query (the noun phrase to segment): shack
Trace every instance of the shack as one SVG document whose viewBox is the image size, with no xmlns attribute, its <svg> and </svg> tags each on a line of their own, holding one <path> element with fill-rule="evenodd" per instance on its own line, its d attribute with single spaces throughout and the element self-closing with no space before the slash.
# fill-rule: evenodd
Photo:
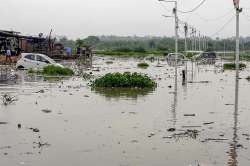
<svg viewBox="0 0 250 166">
<path fill-rule="evenodd" d="M 49 55 L 49 54 L 53 48 L 53 41 L 49 38 L 44 38 L 42 34 L 38 34 L 40 35 L 38 37 L 28 36 L 22 36 L 20 32 L 10 31 L 6 31 L 0 30 L 0 50 L 1 50 L 0 54 L 5 54 L 6 49 L 10 49 L 12 51 L 12 55 L 14 56 L 17 55 L 18 50 L 20 50 L 23 52 L 32 52 L 41 53 Z"/>
</svg>

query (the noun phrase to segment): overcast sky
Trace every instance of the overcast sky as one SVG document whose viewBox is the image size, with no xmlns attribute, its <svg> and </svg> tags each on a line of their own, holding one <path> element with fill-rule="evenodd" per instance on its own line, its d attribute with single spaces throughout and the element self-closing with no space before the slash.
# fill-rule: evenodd
<svg viewBox="0 0 250 166">
<path fill-rule="evenodd" d="M 126 36 L 130 35 L 147 36 L 151 35 L 158 36 L 174 36 L 174 20 L 171 18 L 165 18 L 160 15 L 171 15 L 172 3 L 161 3 L 156 0 L 2 0 L 0 7 L 0 29 L 7 30 L 15 30 L 27 34 L 36 35 L 41 32 L 47 35 L 52 27 L 54 35 L 65 35 L 71 38 L 82 38 L 91 35 L 119 35 Z M 233 0 L 207 0 L 198 10 L 190 14 L 179 14 L 180 19 L 189 23 L 198 29 L 205 35 L 216 37 L 216 36 L 223 37 L 234 36 L 235 30 L 235 18 L 222 30 L 218 34 L 214 34 L 221 29 L 234 15 L 233 6 Z M 241 36 L 250 36 L 250 0 L 241 0 L 241 7 L 246 8 L 241 16 Z M 179 10 L 186 11 L 191 9 L 198 4 L 202 0 L 178 0 L 178 6 Z M 181 26 L 180 31 L 183 31 Z"/>
</svg>

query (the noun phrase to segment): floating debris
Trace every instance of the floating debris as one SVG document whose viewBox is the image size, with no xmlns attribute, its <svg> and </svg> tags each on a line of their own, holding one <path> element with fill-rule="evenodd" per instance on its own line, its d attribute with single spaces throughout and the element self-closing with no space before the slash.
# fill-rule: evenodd
<svg viewBox="0 0 250 166">
<path fill-rule="evenodd" d="M 212 81 L 190 81 L 187 83 L 202 83 L 207 84 L 205 83 L 210 83 Z"/>
<path fill-rule="evenodd" d="M 171 132 L 173 132 L 177 130 L 174 128 L 170 128 L 166 131 Z"/>
<path fill-rule="evenodd" d="M 139 143 L 139 141 L 137 140 L 132 140 L 131 143 Z"/>
<path fill-rule="evenodd" d="M 44 109 L 40 111 L 43 111 L 41 112 L 47 113 L 51 113 L 52 111 L 48 109 Z"/>
<path fill-rule="evenodd" d="M 198 126 L 193 125 L 195 126 L 182 126 L 182 128 L 199 128 L 203 126 L 196 125 Z"/>
<path fill-rule="evenodd" d="M 12 147 L 10 146 L 2 146 L 4 147 L 0 147 L 0 150 L 6 149 L 10 149 Z"/>
<path fill-rule="evenodd" d="M 45 93 L 45 90 L 41 89 L 43 90 L 40 90 L 34 93 Z"/>
<path fill-rule="evenodd" d="M 214 122 L 205 122 L 207 123 L 203 123 L 203 125 L 207 125 L 214 124 Z"/>
<path fill-rule="evenodd" d="M 14 102 L 14 101 L 18 101 L 17 100 L 15 96 L 11 96 L 7 94 L 3 94 L 5 95 L 2 95 L 2 101 L 4 105 L 8 105 Z"/>
<path fill-rule="evenodd" d="M 149 134 L 148 137 L 150 138 L 154 136 L 155 136 L 155 132 L 154 134 L 153 132 Z"/>
<path fill-rule="evenodd" d="M 204 140 L 207 141 L 225 141 L 229 139 L 219 138 L 208 138 Z"/>
<path fill-rule="evenodd" d="M 184 114 L 184 116 L 189 117 L 187 116 L 192 116 L 193 117 L 197 115 L 193 114 Z"/>
<path fill-rule="evenodd" d="M 33 130 L 31 131 L 38 133 L 36 132 L 40 132 L 41 131 L 37 128 L 27 128 L 31 130 Z"/>
</svg>

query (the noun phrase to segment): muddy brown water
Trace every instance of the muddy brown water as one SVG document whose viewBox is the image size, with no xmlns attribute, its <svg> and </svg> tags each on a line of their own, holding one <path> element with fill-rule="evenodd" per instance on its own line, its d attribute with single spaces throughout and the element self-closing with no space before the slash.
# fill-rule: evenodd
<svg viewBox="0 0 250 166">
<path fill-rule="evenodd" d="M 78 166 L 82 165 L 133 166 L 147 166 L 158 165 L 185 166 L 236 165 L 245 166 L 250 165 L 250 143 L 249 139 L 250 129 L 250 101 L 250 83 L 245 79 L 249 74 L 250 67 L 241 72 L 239 84 L 239 106 L 235 113 L 235 71 L 228 71 L 222 72 L 221 68 L 214 65 L 198 65 L 194 64 L 192 73 L 192 63 L 188 63 L 188 84 L 182 84 L 181 67 L 179 69 L 177 87 L 175 89 L 174 68 L 169 66 L 166 61 L 147 61 L 151 66 L 147 69 L 137 69 L 137 63 L 145 60 L 131 59 L 116 59 L 105 57 L 95 57 L 92 69 L 85 72 L 92 72 L 97 77 L 109 72 L 117 72 L 134 71 L 146 73 L 157 81 L 158 85 L 156 89 L 147 91 L 115 90 L 93 90 L 87 85 L 88 81 L 78 77 L 69 78 L 58 81 L 54 80 L 45 81 L 43 77 L 35 76 L 28 76 L 23 70 L 17 73 L 17 79 L 0 84 L 0 95 L 9 94 L 18 100 L 6 106 L 1 103 L 0 108 L 0 166 L 17 166 L 21 165 L 30 166 Z M 67 61 L 68 66 L 75 62 Z M 111 60 L 114 64 L 106 64 Z"/>
</svg>

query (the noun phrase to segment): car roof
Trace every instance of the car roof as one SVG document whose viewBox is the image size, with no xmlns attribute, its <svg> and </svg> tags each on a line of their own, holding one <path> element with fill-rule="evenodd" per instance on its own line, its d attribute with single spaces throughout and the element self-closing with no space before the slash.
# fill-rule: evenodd
<svg viewBox="0 0 250 166">
<path fill-rule="evenodd" d="M 37 53 L 21 53 L 22 56 L 31 55 L 29 54 L 37 55 L 47 58 L 48 56 L 43 54 Z"/>
</svg>

